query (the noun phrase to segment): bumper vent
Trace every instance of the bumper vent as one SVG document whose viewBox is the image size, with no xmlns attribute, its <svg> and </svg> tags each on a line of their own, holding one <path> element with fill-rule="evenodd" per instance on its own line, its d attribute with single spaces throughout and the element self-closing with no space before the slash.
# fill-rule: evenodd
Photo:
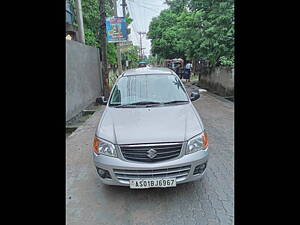
<svg viewBox="0 0 300 225">
<path fill-rule="evenodd" d="M 185 166 L 181 167 L 171 168 L 166 169 L 146 170 L 133 170 L 115 169 L 113 170 L 115 175 L 120 182 L 125 184 L 129 184 L 129 180 L 134 179 L 138 179 L 165 178 L 176 178 L 176 182 L 186 179 L 190 171 L 191 166 Z"/>
</svg>

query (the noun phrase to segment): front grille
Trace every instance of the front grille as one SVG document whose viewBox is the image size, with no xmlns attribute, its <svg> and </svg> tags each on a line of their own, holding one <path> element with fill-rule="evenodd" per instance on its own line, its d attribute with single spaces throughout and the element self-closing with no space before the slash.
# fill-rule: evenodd
<svg viewBox="0 0 300 225">
<path fill-rule="evenodd" d="M 174 158 L 179 156 L 182 147 L 182 143 L 174 143 L 172 144 L 167 144 L 145 145 L 126 145 L 120 146 L 120 148 L 124 158 L 128 160 L 144 162 L 154 162 L 166 160 Z M 149 149 L 153 149 L 156 155 L 153 158 L 149 157 Z"/>
<path fill-rule="evenodd" d="M 169 168 L 165 169 L 147 170 L 135 170 L 115 169 L 113 170 L 115 175 L 120 182 L 125 184 L 129 184 L 129 180 L 134 179 L 148 179 L 157 178 L 155 179 L 162 178 L 176 178 L 176 182 L 178 182 L 184 180 L 188 175 L 190 171 L 191 166 L 182 166 L 184 167 Z"/>
</svg>

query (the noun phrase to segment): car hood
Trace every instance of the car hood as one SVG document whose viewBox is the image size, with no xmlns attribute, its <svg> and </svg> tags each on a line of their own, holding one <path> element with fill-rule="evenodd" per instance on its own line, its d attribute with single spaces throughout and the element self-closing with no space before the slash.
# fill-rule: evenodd
<svg viewBox="0 0 300 225">
<path fill-rule="evenodd" d="M 148 143 L 171 142 L 180 142 L 185 141 L 203 131 L 203 125 L 199 115 L 192 104 L 188 103 L 189 104 L 164 106 L 160 107 L 136 108 L 121 108 L 107 107 L 104 112 L 97 128 L 96 135 L 115 144 L 131 144 Z"/>
</svg>

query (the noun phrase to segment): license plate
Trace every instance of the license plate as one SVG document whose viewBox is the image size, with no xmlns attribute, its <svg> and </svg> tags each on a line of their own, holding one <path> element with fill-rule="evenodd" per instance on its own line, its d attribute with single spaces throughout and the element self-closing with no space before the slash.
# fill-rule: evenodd
<svg viewBox="0 0 300 225">
<path fill-rule="evenodd" d="M 159 179 L 140 179 L 130 180 L 130 188 L 135 189 L 140 189 L 156 187 L 175 187 L 176 185 L 176 178 L 163 178 Z"/>
</svg>

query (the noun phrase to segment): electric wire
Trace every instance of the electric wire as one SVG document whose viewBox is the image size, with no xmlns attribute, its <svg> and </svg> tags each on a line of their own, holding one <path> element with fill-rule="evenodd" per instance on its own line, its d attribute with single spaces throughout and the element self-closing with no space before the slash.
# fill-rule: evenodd
<svg viewBox="0 0 300 225">
<path fill-rule="evenodd" d="M 131 18 L 133 19 L 133 22 L 131 23 L 132 27 L 131 38 L 135 40 L 135 43 L 139 43 L 139 38 L 140 38 L 138 34 L 140 32 L 148 32 L 150 23 L 151 23 L 152 18 L 158 16 L 162 10 L 166 9 L 168 7 L 160 7 L 154 3 L 150 3 L 146 1 L 141 2 L 136 0 L 127 0 L 127 8 Z M 151 49 L 151 44 L 150 40 L 146 39 L 146 35 L 141 35 L 142 40 L 148 48 L 144 49 L 146 50 L 150 47 Z M 149 54 L 151 50 L 150 49 L 146 52 Z"/>
<path fill-rule="evenodd" d="M 135 19 L 134 14 L 130 4 L 128 4 L 128 9 L 130 14 L 133 19 L 133 22 L 131 23 L 132 27 L 132 33 L 135 40 L 135 43 L 139 42 L 138 41 L 137 33 L 138 31 L 136 28 L 135 24 L 136 18 Z"/>
</svg>

